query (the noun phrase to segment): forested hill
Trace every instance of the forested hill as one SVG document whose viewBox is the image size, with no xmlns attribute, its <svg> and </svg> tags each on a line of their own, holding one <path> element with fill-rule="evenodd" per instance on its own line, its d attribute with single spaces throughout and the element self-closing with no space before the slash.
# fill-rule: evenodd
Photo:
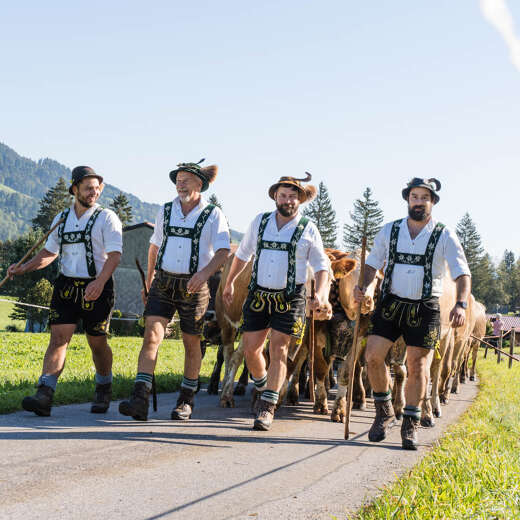
<svg viewBox="0 0 520 520">
<path fill-rule="evenodd" d="M 63 177 L 68 183 L 71 175 L 70 169 L 52 159 L 41 159 L 36 162 L 32 160 L 21 156 L 4 144 L 0 142 L 0 241 L 17 237 L 31 228 L 31 219 L 37 215 L 40 200 L 51 187 L 55 186 L 59 178 Z M 123 192 L 126 196 L 132 209 L 134 223 L 145 221 L 154 222 L 159 205 L 143 202 L 137 197 L 129 193 Z M 99 202 L 102 206 L 107 207 L 116 195 L 122 190 L 107 183 Z M 240 234 L 232 232 L 233 238 L 240 239 Z"/>
</svg>

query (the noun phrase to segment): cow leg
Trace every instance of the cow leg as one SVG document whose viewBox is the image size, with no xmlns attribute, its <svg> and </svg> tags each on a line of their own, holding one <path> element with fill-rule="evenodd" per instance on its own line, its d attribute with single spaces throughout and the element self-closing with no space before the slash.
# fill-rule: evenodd
<svg viewBox="0 0 520 520">
<path fill-rule="evenodd" d="M 306 360 L 308 350 L 305 341 L 301 346 L 294 363 L 294 367 L 288 369 L 288 375 L 291 374 L 288 383 L 286 404 L 290 405 L 297 405 L 299 402 L 300 380 L 300 375 L 302 371 L 302 368 Z"/>
<path fill-rule="evenodd" d="M 472 358 L 472 363 L 470 371 L 470 375 L 469 377 L 470 381 L 474 381 L 475 379 L 476 365 L 478 355 L 479 343 L 478 341 L 474 341 L 472 348 L 471 354 Z"/>
<path fill-rule="evenodd" d="M 315 392 L 314 413 L 325 415 L 327 415 L 329 411 L 328 407 L 327 392 L 325 384 L 325 380 L 328 374 L 331 362 L 330 358 L 326 359 L 324 355 L 324 350 L 326 343 L 326 337 L 327 331 L 325 322 L 316 322 L 315 327 L 314 369 L 316 390 Z"/>
<path fill-rule="evenodd" d="M 245 395 L 249 377 L 249 371 L 248 371 L 246 363 L 244 361 L 243 369 L 238 381 L 238 382 L 234 390 L 234 395 L 240 396 Z"/>
<path fill-rule="evenodd" d="M 217 359 L 214 366 L 210 379 L 209 385 L 208 386 L 207 393 L 211 395 L 217 395 L 220 381 L 220 377 L 222 368 L 224 361 L 224 356 L 223 352 L 224 348 L 223 345 L 219 345 L 217 352 Z"/>
<path fill-rule="evenodd" d="M 353 403 L 352 405 L 353 409 L 363 410 L 362 411 L 366 410 L 366 397 L 362 374 L 363 372 L 363 367 L 359 361 L 356 362 L 354 377 L 353 386 L 353 398 L 352 396 Z"/>
<path fill-rule="evenodd" d="M 328 378 L 329 382 L 329 390 L 335 387 L 337 383 L 334 374 L 334 366 L 333 368 L 334 363 L 334 361 L 330 366 Z"/>
<path fill-rule="evenodd" d="M 244 359 L 244 355 L 242 343 L 242 339 L 241 338 L 238 348 L 232 355 L 229 364 L 229 368 L 223 382 L 220 398 L 220 407 L 234 407 L 235 405 L 233 394 L 234 380 L 237 372 Z"/>
<path fill-rule="evenodd" d="M 407 375 L 406 365 L 398 363 L 393 365 L 394 373 L 394 383 L 392 391 L 393 393 L 393 405 L 396 418 L 399 421 L 402 417 L 402 413 L 405 405 L 405 401 L 404 388 Z"/>
<path fill-rule="evenodd" d="M 336 395 L 331 414 L 331 420 L 334 422 L 344 422 L 346 415 L 346 397 L 348 381 L 348 354 L 339 367 L 337 375 L 338 383 Z"/>
</svg>

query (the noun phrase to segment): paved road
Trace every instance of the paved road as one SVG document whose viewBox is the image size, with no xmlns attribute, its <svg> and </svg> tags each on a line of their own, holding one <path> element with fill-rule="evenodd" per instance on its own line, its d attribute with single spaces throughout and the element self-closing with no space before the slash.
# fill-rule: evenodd
<svg viewBox="0 0 520 520">
<path fill-rule="evenodd" d="M 176 400 L 176 394 L 160 394 L 159 409 L 147 423 L 133 421 L 117 414 L 117 403 L 113 403 L 110 412 L 102 417 L 90 414 L 88 404 L 55 407 L 51 418 L 39 418 L 25 411 L 0 417 L 0 519 L 83 519 L 87 518 L 130 519 L 330 519 L 334 515 L 343 519 L 347 510 L 355 510 L 380 487 L 414 465 L 448 425 L 467 408 L 477 393 L 476 383 L 462 384 L 462 393 L 454 397 L 433 429 L 420 429 L 420 438 L 423 444 L 418 452 L 401 451 L 399 427 L 393 428 L 387 440 L 379 444 L 368 443 L 367 434 L 374 412 L 371 402 L 367 412 L 354 412 L 351 429 L 354 433 L 350 441 L 343 441 L 343 425 L 334 424 L 326 417 L 312 415 L 310 403 L 281 408 L 270 432 L 251 431 L 252 420 L 248 413 L 248 397 L 238 398 L 236 409 L 219 409 L 216 396 L 209 396 L 203 391 L 199 394 L 194 418 L 187 424 L 169 421 L 169 413 Z"/>
</svg>

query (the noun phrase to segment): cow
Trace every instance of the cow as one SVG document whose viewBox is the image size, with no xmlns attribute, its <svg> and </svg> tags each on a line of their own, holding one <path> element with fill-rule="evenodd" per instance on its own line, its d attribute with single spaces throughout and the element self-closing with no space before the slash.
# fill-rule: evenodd
<svg viewBox="0 0 520 520">
<path fill-rule="evenodd" d="M 476 338 L 482 339 L 486 334 L 487 319 L 486 316 L 486 309 L 484 305 L 477 301 L 475 304 L 475 325 L 472 334 Z M 480 345 L 480 340 L 472 338 L 465 360 L 464 367 L 464 371 L 461 375 L 461 382 L 464 383 L 468 365 L 469 365 L 469 356 L 472 355 L 472 364 L 469 375 L 470 382 L 475 380 L 475 371 L 478 352 Z"/>
</svg>

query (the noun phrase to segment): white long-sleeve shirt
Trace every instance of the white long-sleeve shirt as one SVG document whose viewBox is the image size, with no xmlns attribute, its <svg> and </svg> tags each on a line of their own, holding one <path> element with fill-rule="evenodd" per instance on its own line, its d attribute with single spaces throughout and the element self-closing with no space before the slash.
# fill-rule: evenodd
<svg viewBox="0 0 520 520">
<path fill-rule="evenodd" d="M 91 231 L 91 236 L 94 260 L 97 274 L 101 272 L 110 252 L 122 252 L 122 223 L 112 210 L 104 208 L 98 216 Z M 86 256 L 85 244 L 81 243 L 63 245 L 60 263 L 60 272 L 66 276 L 77 278 L 89 278 Z M 90 208 L 78 219 L 72 204 L 63 232 L 76 232 L 84 230 L 90 217 L 100 205 L 96 204 Z M 49 235 L 44 248 L 54 254 L 58 254 L 60 249 L 60 240 L 58 236 L 58 227 Z M 60 212 L 54 219 L 52 225 L 56 223 L 61 215 Z"/>
<path fill-rule="evenodd" d="M 328 259 L 324 251 L 321 237 L 314 223 L 309 221 L 296 247 L 296 284 L 302 284 L 306 282 L 307 276 L 307 263 L 316 272 L 329 269 Z M 263 249 L 260 254 L 258 265 L 258 271 L 257 284 L 268 289 L 285 289 L 287 284 L 288 258 L 288 251 Z M 270 216 L 262 238 L 267 241 L 284 242 L 289 242 L 301 218 L 301 213 L 292 219 L 279 230 L 277 226 L 275 210 Z M 250 225 L 235 254 L 240 260 L 248 262 L 256 252 L 259 228 L 263 213 L 256 216 Z"/>
<path fill-rule="evenodd" d="M 222 249 L 230 249 L 230 237 L 228 223 L 221 209 L 215 206 L 201 232 L 199 251 L 199 261 L 197 271 L 199 271 L 208 265 L 217 250 Z M 169 236 L 162 260 L 161 269 L 170 273 L 179 274 L 190 274 L 191 238 Z M 185 216 L 182 211 L 180 200 L 177 196 L 173 201 L 169 225 L 193 229 L 198 218 L 208 203 L 202 196 L 198 205 Z M 160 247 L 163 239 L 164 206 L 162 206 L 157 213 L 154 232 L 150 239 L 150 243 Z"/>
<path fill-rule="evenodd" d="M 442 292 L 442 281 L 448 265 L 451 276 L 454 280 L 462 275 L 471 275 L 463 249 L 456 234 L 445 227 L 441 234 L 433 256 L 432 269 L 432 296 L 440 296 Z M 419 266 L 399 264 L 396 257 L 392 278 L 390 292 L 395 295 L 404 298 L 416 300 L 421 299 L 423 287 L 424 267 Z M 400 227 L 397 248 L 397 253 L 425 254 L 427 245 L 437 221 L 431 218 L 428 223 L 414 239 L 411 238 L 408 227 L 407 218 L 403 218 Z M 377 270 L 388 264 L 390 238 L 393 221 L 383 226 L 375 238 L 373 247 L 365 263 Z"/>
</svg>

